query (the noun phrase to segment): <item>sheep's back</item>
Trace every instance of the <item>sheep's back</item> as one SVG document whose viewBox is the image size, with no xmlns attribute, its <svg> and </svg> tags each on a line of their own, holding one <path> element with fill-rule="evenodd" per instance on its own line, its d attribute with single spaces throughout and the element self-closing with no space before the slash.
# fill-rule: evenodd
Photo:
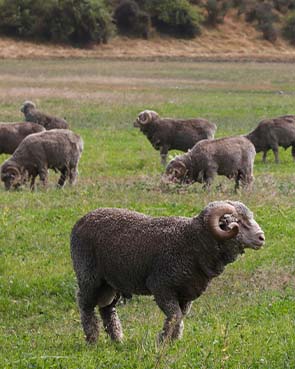
<svg viewBox="0 0 295 369">
<path fill-rule="evenodd" d="M 78 265 L 82 262 L 78 260 L 82 255 L 90 260 L 96 258 L 96 272 L 119 290 L 127 292 L 144 294 L 148 292 L 145 285 L 147 277 L 155 272 L 160 273 L 167 265 L 168 261 L 173 259 L 179 248 L 185 250 L 183 232 L 190 221 L 188 218 L 174 217 L 168 217 L 152 218 L 139 213 L 121 209 L 97 209 L 80 219 L 73 228 L 72 234 L 71 251 L 74 264 Z M 128 285 L 129 291 L 125 290 Z"/>
</svg>

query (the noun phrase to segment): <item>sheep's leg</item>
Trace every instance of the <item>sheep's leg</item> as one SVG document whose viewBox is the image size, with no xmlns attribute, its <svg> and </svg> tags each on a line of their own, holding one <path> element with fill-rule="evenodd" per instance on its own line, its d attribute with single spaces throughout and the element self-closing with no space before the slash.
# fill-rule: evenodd
<svg viewBox="0 0 295 369">
<path fill-rule="evenodd" d="M 35 183 L 36 175 L 32 175 L 31 177 L 30 186 L 31 191 L 34 191 L 35 189 Z"/>
<path fill-rule="evenodd" d="M 292 147 L 292 155 L 294 162 L 295 160 L 295 144 L 293 144 Z"/>
<path fill-rule="evenodd" d="M 58 182 L 57 186 L 58 188 L 62 188 L 64 185 L 67 178 L 68 172 L 67 168 L 65 167 L 64 166 L 61 170 L 61 174 L 59 179 Z"/>
<path fill-rule="evenodd" d="M 173 334 L 175 329 L 179 331 L 183 323 L 182 322 L 183 314 L 180 307 L 179 303 L 176 298 L 173 294 L 166 294 L 161 291 L 162 293 L 155 295 L 155 300 L 160 309 L 163 311 L 167 318 L 165 320 L 162 332 L 161 332 L 158 337 L 160 343 L 167 339 L 174 339 L 178 338 L 178 334 Z"/>
<path fill-rule="evenodd" d="M 278 147 L 279 146 L 274 146 L 272 149 L 273 152 L 275 157 L 275 161 L 278 165 L 279 161 L 278 148 Z"/>
<path fill-rule="evenodd" d="M 112 303 L 107 306 L 103 307 L 100 307 L 99 310 L 103 323 L 105 330 L 112 340 L 120 342 L 122 341 L 123 337 L 122 327 L 118 316 L 116 311 L 115 306 L 118 301 L 120 297 L 119 294 L 113 301 Z"/>
<path fill-rule="evenodd" d="M 160 150 L 161 162 L 162 165 L 166 166 L 167 160 L 168 151 L 168 147 L 166 146 L 161 146 Z"/>
<path fill-rule="evenodd" d="M 90 289 L 86 287 L 79 289 L 77 296 L 81 319 L 82 326 L 85 334 L 85 338 L 87 343 L 95 343 L 97 340 L 99 332 L 98 323 L 95 313 L 95 308 L 97 301 L 97 290 L 95 289 L 90 290 Z"/>
<path fill-rule="evenodd" d="M 209 171 L 208 171 L 204 174 L 204 178 L 205 184 L 203 185 L 203 189 L 209 191 L 210 191 L 212 183 L 213 183 L 216 172 L 211 170 Z"/>
<path fill-rule="evenodd" d="M 184 323 L 182 318 L 179 323 L 176 324 L 171 336 L 172 339 L 180 339 L 182 336 L 184 328 Z M 180 303 L 180 307 L 183 315 L 185 317 L 189 312 L 192 305 L 192 302 L 187 302 L 183 303 Z"/>
<path fill-rule="evenodd" d="M 76 167 L 72 168 L 71 167 L 69 174 L 69 183 L 72 185 L 74 185 L 76 181 L 78 175 L 78 171 Z"/>
<path fill-rule="evenodd" d="M 44 188 L 47 186 L 48 178 L 48 169 L 45 167 L 39 169 L 39 174 L 40 180 Z"/>
<path fill-rule="evenodd" d="M 262 163 L 263 161 L 264 165 L 266 163 L 267 151 L 263 151 Z"/>
</svg>

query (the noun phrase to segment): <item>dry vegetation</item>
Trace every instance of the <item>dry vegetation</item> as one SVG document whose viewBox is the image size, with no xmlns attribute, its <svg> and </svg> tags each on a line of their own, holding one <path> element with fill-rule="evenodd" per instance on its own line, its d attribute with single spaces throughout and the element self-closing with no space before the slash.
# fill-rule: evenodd
<svg viewBox="0 0 295 369">
<path fill-rule="evenodd" d="M 112 58 L 131 59 L 135 58 L 142 59 L 165 58 L 187 58 L 195 60 L 238 60 L 277 61 L 289 62 L 295 60 L 295 48 L 280 37 L 274 44 L 262 39 L 261 33 L 256 30 L 253 26 L 245 22 L 233 14 L 226 16 L 224 24 L 220 24 L 217 28 L 204 28 L 201 36 L 191 40 L 184 40 L 167 37 L 163 37 L 155 36 L 148 40 L 134 39 L 123 37 L 116 37 L 107 44 L 94 46 L 90 49 L 80 49 L 67 46 L 61 46 L 49 44 L 43 44 L 13 40 L 8 38 L 0 38 L 0 58 L 69 58 Z"/>
</svg>

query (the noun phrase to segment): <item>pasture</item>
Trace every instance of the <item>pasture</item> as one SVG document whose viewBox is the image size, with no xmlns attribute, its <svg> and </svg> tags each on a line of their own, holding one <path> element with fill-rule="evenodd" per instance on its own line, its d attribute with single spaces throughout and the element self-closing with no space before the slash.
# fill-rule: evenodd
<svg viewBox="0 0 295 369">
<path fill-rule="evenodd" d="M 154 109 L 164 116 L 183 117 L 199 116 L 214 121 L 218 127 L 216 137 L 249 132 L 263 118 L 295 113 L 295 64 L 257 64 L 116 61 L 80 59 L 74 60 L 0 60 L 0 121 L 22 121 L 20 106 L 25 99 L 33 100 L 41 110 L 67 119 L 72 129 L 83 136 L 85 146 L 79 167 L 79 177 L 76 187 L 55 190 L 57 175 L 50 171 L 48 190 L 38 188 L 34 194 L 27 188 L 14 192 L 5 192 L 1 182 L 0 200 L 0 367 L 5 369 L 26 368 L 44 369 L 113 368 L 175 368 L 214 369 L 295 368 L 295 167 L 290 150 L 280 150 L 281 165 L 275 165 L 272 152 L 268 152 L 268 164 L 261 164 L 261 154 L 257 154 L 254 171 L 255 179 L 253 192 L 233 192 L 234 183 L 223 177 L 217 178 L 210 193 L 205 193 L 200 184 L 185 186 L 161 184 L 160 157 L 147 140 L 133 125 L 136 115 L 146 108 Z M 102 329 L 97 346 L 90 347 L 85 344 L 75 297 L 76 284 L 69 252 L 69 234 L 76 221 L 87 212 L 98 207 L 124 207 L 156 216 L 194 216 L 210 201 L 226 199 L 241 200 L 255 213 L 255 218 L 265 231 L 266 245 L 259 251 L 249 250 L 225 271 L 193 305 L 192 311 L 186 319 L 183 339 L 175 343 L 158 347 L 155 338 L 162 326 L 164 316 L 150 297 L 135 297 L 118 308 L 125 336 L 123 345 L 111 343 Z M 1 163 L 9 156 L 1 155 Z"/>
</svg>

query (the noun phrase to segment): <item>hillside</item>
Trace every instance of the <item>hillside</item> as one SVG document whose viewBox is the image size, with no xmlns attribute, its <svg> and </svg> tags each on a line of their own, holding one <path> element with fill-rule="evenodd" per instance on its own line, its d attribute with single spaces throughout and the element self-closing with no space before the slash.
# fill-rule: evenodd
<svg viewBox="0 0 295 369">
<path fill-rule="evenodd" d="M 201 36 L 191 40 L 185 40 L 155 35 L 148 40 L 136 39 L 130 39 L 126 37 L 114 37 L 107 45 L 95 45 L 91 48 L 87 49 L 80 49 L 67 46 L 18 41 L 10 38 L 0 38 L 0 58 L 78 58 L 82 57 L 99 58 L 115 58 L 130 59 L 137 58 L 141 59 L 162 58 L 187 58 L 195 60 L 234 60 L 283 61 L 295 61 L 295 48 L 281 38 L 279 38 L 274 44 L 262 39 L 261 33 L 255 30 L 256 29 L 236 16 L 232 14 L 225 17 L 224 23 L 213 29 L 203 28 Z"/>
</svg>

